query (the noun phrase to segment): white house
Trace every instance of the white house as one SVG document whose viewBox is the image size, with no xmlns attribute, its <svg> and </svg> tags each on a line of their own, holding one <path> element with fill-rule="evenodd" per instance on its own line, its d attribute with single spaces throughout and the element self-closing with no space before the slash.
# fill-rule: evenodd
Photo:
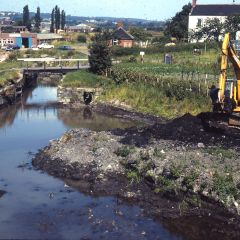
<svg viewBox="0 0 240 240">
<path fill-rule="evenodd" d="M 221 23 L 225 21 L 227 16 L 228 16 L 236 14 L 240 14 L 240 4 L 197 4 L 197 0 L 193 0 L 192 3 L 192 9 L 189 16 L 189 27 L 188 25 L 189 38 L 190 40 L 191 33 L 195 32 L 205 24 L 206 19 L 211 19 L 216 18 L 220 19 Z M 192 39 L 189 41 L 193 42 L 196 41 Z M 200 42 L 202 42 L 206 39 L 201 39 Z"/>
</svg>

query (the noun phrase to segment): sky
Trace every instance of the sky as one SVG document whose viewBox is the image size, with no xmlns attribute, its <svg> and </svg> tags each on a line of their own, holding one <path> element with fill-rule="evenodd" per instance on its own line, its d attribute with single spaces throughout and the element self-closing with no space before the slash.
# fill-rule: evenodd
<svg viewBox="0 0 240 240">
<path fill-rule="evenodd" d="M 51 12 L 52 8 L 56 5 L 65 10 L 67 14 L 77 16 L 81 16 L 92 17 L 101 16 L 133 18 L 138 18 L 152 20 L 165 20 L 170 18 L 175 15 L 175 13 L 181 10 L 182 6 L 193 0 L 53 0 L 6 0 L 0 0 L 0 11 L 12 11 L 21 12 L 24 5 L 28 4 L 31 12 L 36 11 L 36 7 L 40 6 L 42 12 Z M 197 0 L 197 4 L 231 4 L 234 0 Z M 240 4 L 240 0 L 235 0 L 236 4 Z"/>
</svg>

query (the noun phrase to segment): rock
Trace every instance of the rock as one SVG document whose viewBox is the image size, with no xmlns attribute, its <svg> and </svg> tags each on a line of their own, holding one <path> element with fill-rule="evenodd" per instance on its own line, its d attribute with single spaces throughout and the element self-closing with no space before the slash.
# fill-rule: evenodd
<svg viewBox="0 0 240 240">
<path fill-rule="evenodd" d="M 108 171 L 111 171 L 113 168 L 110 164 L 106 167 L 107 172 Z"/>
<path fill-rule="evenodd" d="M 198 148 L 205 148 L 205 145 L 203 143 L 199 143 L 197 144 Z"/>
</svg>

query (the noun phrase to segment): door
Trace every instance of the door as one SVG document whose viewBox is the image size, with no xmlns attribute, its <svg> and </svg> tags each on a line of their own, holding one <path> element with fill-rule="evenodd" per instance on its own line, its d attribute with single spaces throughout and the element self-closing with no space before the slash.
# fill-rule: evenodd
<svg viewBox="0 0 240 240">
<path fill-rule="evenodd" d="M 20 37 L 16 37 L 16 45 L 20 47 L 21 49 L 22 45 L 22 38 Z"/>
</svg>

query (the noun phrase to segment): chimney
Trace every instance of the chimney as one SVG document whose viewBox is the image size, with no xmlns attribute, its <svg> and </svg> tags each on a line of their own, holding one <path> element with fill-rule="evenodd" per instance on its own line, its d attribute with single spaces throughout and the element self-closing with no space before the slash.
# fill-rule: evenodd
<svg viewBox="0 0 240 240">
<path fill-rule="evenodd" d="M 197 0 L 192 0 L 192 8 L 195 8 L 197 4 Z"/>
<path fill-rule="evenodd" d="M 122 28 L 123 28 L 123 22 L 117 22 L 117 29 Z"/>
</svg>

